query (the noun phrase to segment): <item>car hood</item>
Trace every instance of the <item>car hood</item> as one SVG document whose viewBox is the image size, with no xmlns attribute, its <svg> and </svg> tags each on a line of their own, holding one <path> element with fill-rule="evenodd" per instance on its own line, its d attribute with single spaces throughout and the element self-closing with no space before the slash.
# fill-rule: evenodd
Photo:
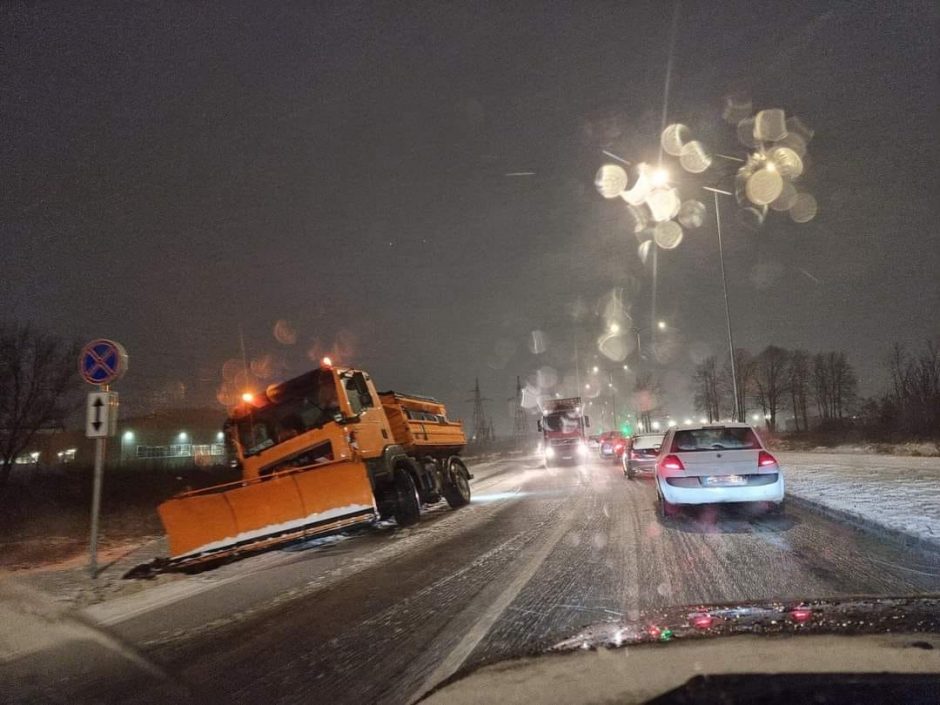
<svg viewBox="0 0 940 705">
<path fill-rule="evenodd" d="M 747 602 L 692 605 L 642 613 L 635 620 L 599 623 L 586 628 L 577 634 L 554 645 L 547 651 L 562 652 L 577 649 L 607 648 L 646 643 L 658 643 L 676 640 L 714 638 L 743 634 L 811 633 L 818 634 L 866 634 L 896 632 L 940 632 L 940 594 L 914 597 L 860 597 L 799 601 L 787 600 L 763 602 Z"/>
</svg>

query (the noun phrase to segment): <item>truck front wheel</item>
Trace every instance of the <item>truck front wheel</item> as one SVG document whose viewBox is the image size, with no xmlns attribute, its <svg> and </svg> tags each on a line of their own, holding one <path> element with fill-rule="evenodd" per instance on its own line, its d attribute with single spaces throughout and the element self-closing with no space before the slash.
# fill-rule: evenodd
<svg viewBox="0 0 940 705">
<path fill-rule="evenodd" d="M 450 461 L 447 476 L 443 485 L 443 493 L 446 500 L 450 507 L 455 509 L 469 504 L 471 497 L 471 491 L 469 483 L 469 473 L 463 462 L 455 458 Z"/>
<path fill-rule="evenodd" d="M 394 507 L 392 515 L 400 527 L 415 525 L 420 519 L 420 502 L 414 481 L 409 472 L 403 466 L 395 469 L 392 491 Z"/>
</svg>

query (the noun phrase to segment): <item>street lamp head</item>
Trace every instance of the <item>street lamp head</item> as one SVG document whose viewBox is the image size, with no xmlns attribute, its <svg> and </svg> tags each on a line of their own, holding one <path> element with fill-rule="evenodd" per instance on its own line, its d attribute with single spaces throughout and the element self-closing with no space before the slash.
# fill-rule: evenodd
<svg viewBox="0 0 940 705">
<path fill-rule="evenodd" d="M 660 320 L 659 322 L 658 320 L 657 326 L 659 330 L 664 330 L 668 327 L 665 321 Z"/>
<path fill-rule="evenodd" d="M 133 431 L 129 430 L 126 430 L 123 435 L 123 439 L 126 441 L 130 441 L 134 439 L 134 435 Z"/>
<path fill-rule="evenodd" d="M 609 325 L 609 332 L 615 334 L 620 332 L 620 327 L 618 323 L 614 322 Z"/>
<path fill-rule="evenodd" d="M 663 168 L 657 168 L 652 173 L 650 178 L 653 185 L 657 187 L 665 186 L 669 181 L 669 174 L 667 170 Z"/>
</svg>

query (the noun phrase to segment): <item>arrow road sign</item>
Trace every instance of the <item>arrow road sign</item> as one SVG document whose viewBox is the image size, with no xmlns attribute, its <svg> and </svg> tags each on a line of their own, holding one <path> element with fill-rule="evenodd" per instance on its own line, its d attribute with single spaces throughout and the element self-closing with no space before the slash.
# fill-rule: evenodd
<svg viewBox="0 0 940 705">
<path fill-rule="evenodd" d="M 93 392 L 88 395 L 86 421 L 86 438 L 103 438 L 114 435 L 116 427 L 118 396 L 116 392 Z"/>
<path fill-rule="evenodd" d="M 121 344 L 105 339 L 98 339 L 88 343 L 83 347 L 79 359 L 79 369 L 84 380 L 90 384 L 105 385 L 120 379 L 126 372 L 128 361 L 127 353 Z"/>
</svg>

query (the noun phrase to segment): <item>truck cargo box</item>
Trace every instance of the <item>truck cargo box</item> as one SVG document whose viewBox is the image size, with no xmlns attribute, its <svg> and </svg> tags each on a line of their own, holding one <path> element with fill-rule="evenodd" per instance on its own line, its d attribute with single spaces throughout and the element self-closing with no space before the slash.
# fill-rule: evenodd
<svg viewBox="0 0 940 705">
<path fill-rule="evenodd" d="M 466 445 L 466 438 L 460 421 L 451 421 L 447 419 L 445 406 L 432 398 L 389 391 L 380 393 L 381 402 L 389 422 L 393 436 L 396 442 L 404 447 L 409 454 L 444 457 L 456 454 Z"/>
</svg>

